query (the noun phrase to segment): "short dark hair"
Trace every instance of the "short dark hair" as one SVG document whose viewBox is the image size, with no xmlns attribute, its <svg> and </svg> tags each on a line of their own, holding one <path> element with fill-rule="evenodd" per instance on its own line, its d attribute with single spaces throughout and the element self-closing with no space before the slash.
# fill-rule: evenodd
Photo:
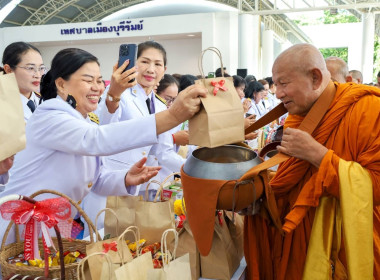
<svg viewBox="0 0 380 280">
<path fill-rule="evenodd" d="M 55 83 L 56 79 L 60 78 L 60 77 L 67 81 L 71 76 L 74 73 L 85 64 L 91 62 L 95 62 L 99 65 L 98 59 L 95 56 L 84 50 L 76 48 L 68 48 L 60 51 L 55 55 L 52 61 L 51 66 L 51 70 L 49 70 L 47 74 L 43 76 L 41 83 L 41 93 L 43 100 L 51 99 L 57 97 L 57 89 Z"/>
<path fill-rule="evenodd" d="M 159 86 L 157 88 L 157 94 L 159 94 L 173 84 L 175 84 L 179 89 L 179 84 L 177 80 L 171 75 L 169 74 L 165 74 L 161 80 L 160 79 Z"/>
<path fill-rule="evenodd" d="M 377 74 L 377 77 L 380 77 L 380 70 Z"/>
<path fill-rule="evenodd" d="M 252 81 L 257 81 L 256 77 L 252 75 L 248 75 L 244 78 L 247 84 L 248 84 Z"/>
<path fill-rule="evenodd" d="M 222 77 L 222 73 L 221 68 L 217 68 L 219 69 L 216 69 L 215 73 L 215 77 Z M 226 73 L 224 73 L 225 78 L 226 77 L 228 77 L 231 76 Z M 226 70 L 226 67 L 223 67 L 223 70 Z"/>
<path fill-rule="evenodd" d="M 188 75 L 182 75 L 180 79 L 180 84 L 179 91 L 181 91 L 194 84 L 195 84 L 195 81 L 199 79 L 195 76 L 187 74 Z"/>
<path fill-rule="evenodd" d="M 274 83 L 272 77 L 266 77 L 265 79 L 268 83 L 270 88 Z"/>
<path fill-rule="evenodd" d="M 41 54 L 39 50 L 35 47 L 32 45 L 28 43 L 19 41 L 20 42 L 16 42 L 12 43 L 6 47 L 3 53 L 2 62 L 3 65 L 8 64 L 12 69 L 19 64 L 21 60 L 21 56 L 30 50 L 33 50 Z"/>
<path fill-rule="evenodd" d="M 264 90 L 264 88 L 262 84 L 256 81 L 251 81 L 248 85 L 245 91 L 245 97 L 248 98 L 254 99 L 253 96 L 255 94 L 263 90 Z"/>
<path fill-rule="evenodd" d="M 145 50 L 152 48 L 159 50 L 162 53 L 164 62 L 164 66 L 166 66 L 167 62 L 167 57 L 166 52 L 163 46 L 160 44 L 154 41 L 145 41 L 147 42 L 140 43 L 138 46 L 137 58 L 139 58 Z"/>
<path fill-rule="evenodd" d="M 246 87 L 247 86 L 246 82 L 241 76 L 235 75 L 233 76 L 234 86 L 235 88 L 239 87 L 243 85 Z"/>
</svg>

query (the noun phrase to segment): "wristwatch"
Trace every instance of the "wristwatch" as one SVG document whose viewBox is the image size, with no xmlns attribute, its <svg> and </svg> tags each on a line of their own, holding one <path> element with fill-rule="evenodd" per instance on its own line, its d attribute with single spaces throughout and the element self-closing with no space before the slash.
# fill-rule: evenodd
<svg viewBox="0 0 380 280">
<path fill-rule="evenodd" d="M 109 94 L 108 93 L 106 99 L 112 102 L 118 102 L 122 99 L 119 97 L 115 97 Z"/>
</svg>

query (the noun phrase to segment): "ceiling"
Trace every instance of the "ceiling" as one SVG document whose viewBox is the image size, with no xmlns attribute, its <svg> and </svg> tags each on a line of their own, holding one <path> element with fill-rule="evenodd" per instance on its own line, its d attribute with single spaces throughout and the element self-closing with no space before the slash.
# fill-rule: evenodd
<svg viewBox="0 0 380 280">
<path fill-rule="evenodd" d="M 279 39 L 288 39 L 291 43 L 306 42 L 310 42 L 310 39 L 284 14 L 291 12 L 301 12 L 323 10 L 335 8 L 339 9 L 343 8 L 348 10 L 360 19 L 362 12 L 373 11 L 376 13 L 376 33 L 380 36 L 380 21 L 378 11 L 380 11 L 380 0 L 215 0 L 207 2 L 214 2 L 238 9 L 242 12 L 247 13 L 262 15 L 266 28 L 273 29 Z M 7 27 L 33 25 L 56 24 L 83 22 L 99 21 L 108 16 L 123 9 L 144 3 L 150 4 L 151 0 L 22 0 L 4 20 L 0 25 L 0 27 Z M 156 16 L 176 14 L 194 13 L 194 10 L 188 9 L 185 4 L 182 8 L 167 4 L 159 14 L 155 13 Z M 12 0 L 0 0 L 0 8 L 2 8 Z M 150 17 L 145 13 L 141 13 L 136 17 Z M 206 9 L 201 9 L 197 12 L 211 12 Z M 129 17 L 124 14 L 124 18 L 133 18 L 133 16 Z"/>
</svg>

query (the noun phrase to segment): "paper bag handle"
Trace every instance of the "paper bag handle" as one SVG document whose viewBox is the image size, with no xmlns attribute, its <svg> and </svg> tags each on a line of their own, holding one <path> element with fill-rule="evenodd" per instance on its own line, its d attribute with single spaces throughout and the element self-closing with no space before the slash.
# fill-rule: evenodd
<svg viewBox="0 0 380 280">
<path fill-rule="evenodd" d="M 96 237 L 96 241 L 98 242 L 100 238 L 100 235 L 97 228 L 97 222 L 99 217 L 101 213 L 108 211 L 112 213 L 115 216 L 116 220 L 116 235 L 119 236 L 119 221 L 118 217 L 116 213 L 113 209 L 109 208 L 105 208 L 101 210 L 100 210 L 97 215 L 95 219 L 95 225 Z"/>
<path fill-rule="evenodd" d="M 78 280 L 82 280 L 81 279 L 85 280 L 84 267 L 85 262 L 89 260 L 88 259 L 96 255 L 101 255 L 105 257 L 107 261 L 108 265 L 109 273 L 110 278 L 112 274 L 112 262 L 109 255 L 103 252 L 96 252 L 87 256 L 81 260 L 77 267 L 77 274 Z"/>
<path fill-rule="evenodd" d="M 121 238 L 123 245 L 125 242 L 125 234 L 131 231 L 134 236 L 136 244 L 136 255 L 137 257 L 140 256 L 139 249 L 140 243 L 139 245 L 140 238 L 140 234 L 139 229 L 135 226 L 130 226 L 118 237 L 117 241 L 120 241 Z M 122 264 L 123 262 L 124 256 L 124 252 L 122 249 Z"/>
<path fill-rule="evenodd" d="M 211 51 L 215 52 L 218 56 L 220 60 L 221 66 L 222 77 L 224 77 L 224 69 L 222 60 L 222 56 L 220 50 L 215 47 L 210 47 L 204 50 L 203 50 L 199 58 L 198 62 L 198 66 L 200 73 L 203 78 L 206 76 L 204 76 L 203 65 L 203 57 L 206 52 L 207 51 Z"/>
<path fill-rule="evenodd" d="M 161 246 L 162 258 L 164 267 L 169 264 L 170 260 L 172 259 L 172 260 L 176 259 L 176 252 L 178 245 L 178 232 L 174 229 L 168 229 L 163 232 L 161 240 Z M 171 258 L 170 255 L 167 244 L 167 236 L 169 232 L 173 232 L 175 238 L 175 242 L 172 256 Z"/>
<path fill-rule="evenodd" d="M 151 183 L 155 183 L 160 185 L 159 189 L 158 189 L 154 199 L 153 201 L 154 203 L 157 202 L 159 195 L 163 190 L 164 185 L 172 176 L 176 175 L 180 175 L 180 172 L 175 172 L 170 174 L 161 182 L 161 183 L 155 180 L 150 181 L 146 188 L 145 195 L 145 201 L 149 200 L 148 199 L 148 190 Z"/>
</svg>

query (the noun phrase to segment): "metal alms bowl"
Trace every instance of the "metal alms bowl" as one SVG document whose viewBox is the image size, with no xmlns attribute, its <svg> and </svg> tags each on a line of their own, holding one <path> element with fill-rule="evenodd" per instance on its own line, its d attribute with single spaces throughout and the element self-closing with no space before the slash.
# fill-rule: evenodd
<svg viewBox="0 0 380 280">
<path fill-rule="evenodd" d="M 183 168 L 184 172 L 190 176 L 204 179 L 227 180 L 237 180 L 250 169 L 254 166 L 260 164 L 261 160 L 255 152 L 247 148 L 231 145 L 226 145 L 214 148 L 208 148 L 204 147 L 193 151 L 192 155 L 188 158 Z"/>
</svg>

